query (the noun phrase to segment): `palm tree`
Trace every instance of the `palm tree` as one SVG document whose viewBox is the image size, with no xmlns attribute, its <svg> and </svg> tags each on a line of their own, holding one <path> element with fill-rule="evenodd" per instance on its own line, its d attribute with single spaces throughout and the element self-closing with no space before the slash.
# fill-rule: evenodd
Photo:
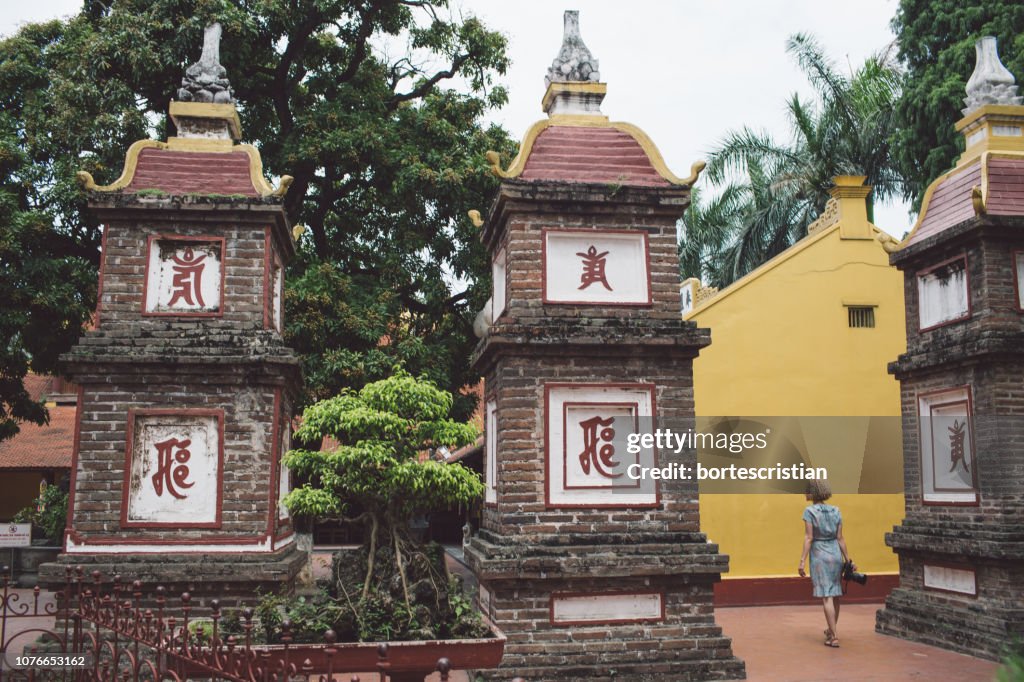
<svg viewBox="0 0 1024 682">
<path fill-rule="evenodd" d="M 709 160 L 707 178 L 714 186 L 710 192 L 697 192 L 683 220 L 683 239 L 680 246 L 682 275 L 697 275 L 714 286 L 725 286 L 784 250 L 804 236 L 808 225 L 823 211 L 835 175 L 866 175 L 875 200 L 898 196 L 903 186 L 890 152 L 889 141 L 894 125 L 893 106 L 899 93 L 899 73 L 889 49 L 871 57 L 849 77 L 840 74 L 812 37 L 797 33 L 786 44 L 815 91 L 815 101 L 809 105 L 794 93 L 786 104 L 793 135 L 788 144 L 780 144 L 769 135 L 747 127 L 727 135 Z M 874 214 L 869 200 L 869 220 Z"/>
</svg>

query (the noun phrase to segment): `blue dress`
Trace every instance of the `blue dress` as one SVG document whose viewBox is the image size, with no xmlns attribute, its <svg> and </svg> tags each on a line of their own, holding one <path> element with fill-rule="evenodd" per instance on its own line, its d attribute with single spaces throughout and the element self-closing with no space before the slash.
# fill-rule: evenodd
<svg viewBox="0 0 1024 682">
<path fill-rule="evenodd" d="M 820 502 L 807 507 L 803 513 L 803 520 L 811 523 L 813 528 L 813 538 L 809 554 L 810 568 L 814 597 L 832 597 L 843 596 L 840 581 L 843 563 L 842 555 L 837 538 L 839 528 L 842 522 L 840 511 L 837 507 Z"/>
</svg>

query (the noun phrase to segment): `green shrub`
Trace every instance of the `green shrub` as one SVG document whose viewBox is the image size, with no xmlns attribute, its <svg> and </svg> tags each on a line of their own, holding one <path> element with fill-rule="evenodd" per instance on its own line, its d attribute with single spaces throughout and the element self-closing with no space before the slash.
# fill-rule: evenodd
<svg viewBox="0 0 1024 682">
<path fill-rule="evenodd" d="M 46 538 L 55 544 L 62 544 L 66 522 L 68 501 L 68 494 L 55 485 L 48 485 L 40 497 L 35 499 L 30 505 L 17 512 L 14 518 L 15 523 L 33 523 L 33 535 Z M 44 511 L 38 510 L 41 504 Z"/>
</svg>

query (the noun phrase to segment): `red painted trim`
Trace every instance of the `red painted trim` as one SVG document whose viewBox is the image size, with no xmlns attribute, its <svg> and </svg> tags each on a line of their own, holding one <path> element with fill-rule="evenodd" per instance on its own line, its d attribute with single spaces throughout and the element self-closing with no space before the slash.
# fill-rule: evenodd
<svg viewBox="0 0 1024 682">
<path fill-rule="evenodd" d="M 1013 250 L 1011 253 L 1011 268 L 1014 282 L 1015 300 L 1015 307 L 1018 312 L 1024 312 L 1024 306 L 1021 305 L 1022 293 L 1020 288 L 1021 284 L 1018 274 L 1018 268 L 1017 264 L 1019 259 L 1024 255 L 1024 251 L 1020 250 Z"/>
<path fill-rule="evenodd" d="M 176 317 L 199 318 L 223 318 L 226 302 L 225 278 L 227 267 L 226 244 L 225 237 L 212 235 L 186 235 L 161 233 L 148 236 L 145 260 L 145 269 L 141 305 L 141 314 L 145 317 Z M 220 242 L 221 262 L 220 304 L 218 312 L 147 312 L 146 307 L 152 243 L 157 240 L 163 240 L 189 242 Z"/>
<path fill-rule="evenodd" d="M 94 312 L 94 329 L 99 329 L 101 324 L 101 319 L 102 299 L 105 276 L 105 264 L 107 257 L 107 234 L 109 227 L 108 225 L 103 225 L 103 229 L 101 237 L 101 249 L 98 280 L 98 286 L 96 306 Z"/>
<path fill-rule="evenodd" d="M 965 390 L 967 395 L 968 411 L 968 416 L 970 427 L 972 454 L 974 458 L 974 467 L 972 471 L 972 481 L 974 488 L 974 501 L 944 501 L 926 500 L 923 476 L 923 467 L 919 461 L 919 476 L 922 506 L 973 507 L 980 507 L 980 491 L 978 490 L 977 467 L 978 458 L 974 435 L 973 408 L 973 399 L 971 385 L 966 384 L 928 391 L 915 393 L 917 421 L 919 458 L 923 459 L 921 421 L 921 399 Z M 969 491 L 947 491 L 965 494 Z"/>
<path fill-rule="evenodd" d="M 279 544 L 291 537 L 295 534 L 294 529 L 290 528 L 284 532 L 279 534 L 273 538 L 273 548 L 276 550 Z"/>
<path fill-rule="evenodd" d="M 813 597 L 813 586 L 810 580 L 806 578 L 788 577 L 758 577 L 725 579 L 714 584 L 714 604 L 715 608 L 730 607 L 785 605 L 819 605 L 823 598 Z M 842 603 L 883 603 L 889 593 L 900 584 L 898 574 L 871 574 L 866 585 L 850 584 L 846 595 L 841 597 Z"/>
<path fill-rule="evenodd" d="M 271 536 L 275 531 L 275 525 L 278 517 L 277 498 L 280 469 L 282 465 L 280 461 L 282 456 L 280 439 L 281 429 L 281 388 L 275 388 L 273 402 L 272 435 L 272 444 L 270 456 L 271 472 L 269 486 L 268 513 L 266 533 Z"/>
<path fill-rule="evenodd" d="M 553 592 L 549 597 L 549 624 L 554 625 L 600 625 L 642 623 L 654 623 L 663 622 L 666 617 L 665 592 L 656 590 L 649 590 L 645 591 L 610 591 L 588 592 Z M 660 616 L 656 617 L 591 620 L 556 620 L 554 613 L 554 603 L 556 599 L 564 598 L 612 596 L 647 596 L 654 595 L 659 596 Z"/>
<path fill-rule="evenodd" d="M 66 539 L 70 533 L 74 532 L 74 508 L 81 432 L 81 426 L 84 409 L 84 386 L 79 385 L 78 390 L 72 455 L 71 470 L 71 475 L 69 484 L 68 505 L 66 521 L 65 540 L 65 550 L 66 548 Z"/>
<path fill-rule="evenodd" d="M 272 547 L 275 539 L 268 535 L 255 535 L 235 536 L 213 535 L 205 536 L 189 539 L 170 539 L 165 535 L 134 535 L 129 538 L 104 536 L 89 538 L 75 531 L 67 533 L 78 546 L 157 545 L 164 546 L 193 545 L 206 545 L 255 544 L 266 542 Z M 285 533 L 280 539 L 286 539 L 292 533 Z M 191 550 L 199 554 L 205 550 Z"/>
<path fill-rule="evenodd" d="M 567 402 L 563 403 L 562 421 L 563 425 L 563 453 L 568 450 L 568 412 L 570 407 L 588 407 L 592 406 L 611 407 L 625 407 L 632 410 L 635 431 L 639 431 L 639 403 L 635 402 L 609 403 L 581 402 Z M 568 486 L 568 457 L 563 457 L 563 490 L 605 490 L 628 489 L 641 489 L 641 482 L 638 478 L 633 485 L 587 486 Z M 639 461 L 639 452 L 635 456 Z"/>
<path fill-rule="evenodd" d="M 272 321 L 270 309 L 272 304 L 272 300 L 271 289 L 272 285 L 271 281 L 272 277 L 271 258 L 272 243 L 271 228 L 265 226 L 264 243 L 264 280 L 263 284 L 264 312 L 264 319 L 263 323 L 264 329 L 270 329 L 272 325 Z"/>
<path fill-rule="evenodd" d="M 500 497 L 498 490 L 497 463 L 498 456 L 497 445 L 497 433 L 498 407 L 497 392 L 491 394 L 490 398 L 483 396 L 485 427 L 485 438 L 483 456 L 483 471 L 485 487 L 484 507 L 493 509 L 498 507 L 498 501 Z M 487 471 L 488 465 L 488 449 L 491 439 L 493 439 L 495 451 L 495 463 L 494 482 L 495 502 L 487 502 L 486 497 Z M 486 429 L 489 416 L 488 404 L 493 401 L 495 407 L 494 424 L 494 433 L 488 434 Z"/>
<path fill-rule="evenodd" d="M 546 305 L 602 306 L 613 307 L 649 307 L 653 306 L 649 240 L 648 232 L 639 230 L 582 230 L 578 228 L 541 228 L 541 266 L 542 302 Z M 642 236 L 647 288 L 647 302 L 605 302 L 583 301 L 553 301 L 548 299 L 546 274 L 547 250 L 547 235 L 550 232 L 570 233 L 584 235 L 623 234 L 633 236 L 638 235 Z"/>
<path fill-rule="evenodd" d="M 978 592 L 977 571 L 976 567 L 967 564 L 944 561 L 938 561 L 922 560 L 921 565 L 921 580 L 922 588 L 927 591 L 944 593 L 974 600 L 978 599 Z M 974 594 L 925 585 L 924 580 L 924 565 L 968 571 L 972 574 L 974 589 Z"/>
<path fill-rule="evenodd" d="M 971 319 L 973 312 L 971 290 L 971 278 L 969 264 L 966 252 L 957 256 L 953 257 L 915 273 L 915 282 L 917 286 L 917 304 L 918 310 L 917 321 L 919 334 L 925 332 Z M 929 274 L 949 264 L 960 260 L 964 261 L 965 283 L 967 294 L 967 313 L 960 317 L 948 320 L 926 327 L 920 327 L 921 321 L 920 278 Z"/>
<path fill-rule="evenodd" d="M 149 409 L 129 408 L 126 449 L 121 502 L 120 527 L 124 529 L 135 528 L 201 528 L 220 529 L 222 524 L 224 455 L 224 409 Z M 213 416 L 217 418 L 218 440 L 218 458 L 216 516 L 214 522 L 170 522 L 128 521 L 129 492 L 131 481 L 132 451 L 136 416 Z"/>
<path fill-rule="evenodd" d="M 617 382 L 595 383 L 548 382 L 544 384 L 544 407 L 543 416 L 545 487 L 545 507 L 549 509 L 572 508 L 613 509 L 649 509 L 661 507 L 660 483 L 655 482 L 655 503 L 618 504 L 570 503 L 552 503 L 551 498 L 549 424 L 550 402 L 550 393 L 552 389 L 563 388 L 577 388 L 581 389 L 598 388 L 621 388 L 646 390 L 650 393 L 652 430 L 656 427 L 657 419 L 656 384 L 643 382 L 633 383 Z M 654 468 L 658 466 L 659 459 L 657 448 L 652 448 Z M 637 414 L 638 419 L 645 416 Z"/>
</svg>

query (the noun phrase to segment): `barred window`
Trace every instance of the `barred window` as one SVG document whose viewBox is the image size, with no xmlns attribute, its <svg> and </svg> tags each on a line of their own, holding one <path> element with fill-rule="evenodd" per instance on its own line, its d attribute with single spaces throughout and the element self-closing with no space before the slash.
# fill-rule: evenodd
<svg viewBox="0 0 1024 682">
<path fill-rule="evenodd" d="M 850 328 L 875 328 L 875 323 L 874 306 L 848 306 L 848 323 Z"/>
</svg>

